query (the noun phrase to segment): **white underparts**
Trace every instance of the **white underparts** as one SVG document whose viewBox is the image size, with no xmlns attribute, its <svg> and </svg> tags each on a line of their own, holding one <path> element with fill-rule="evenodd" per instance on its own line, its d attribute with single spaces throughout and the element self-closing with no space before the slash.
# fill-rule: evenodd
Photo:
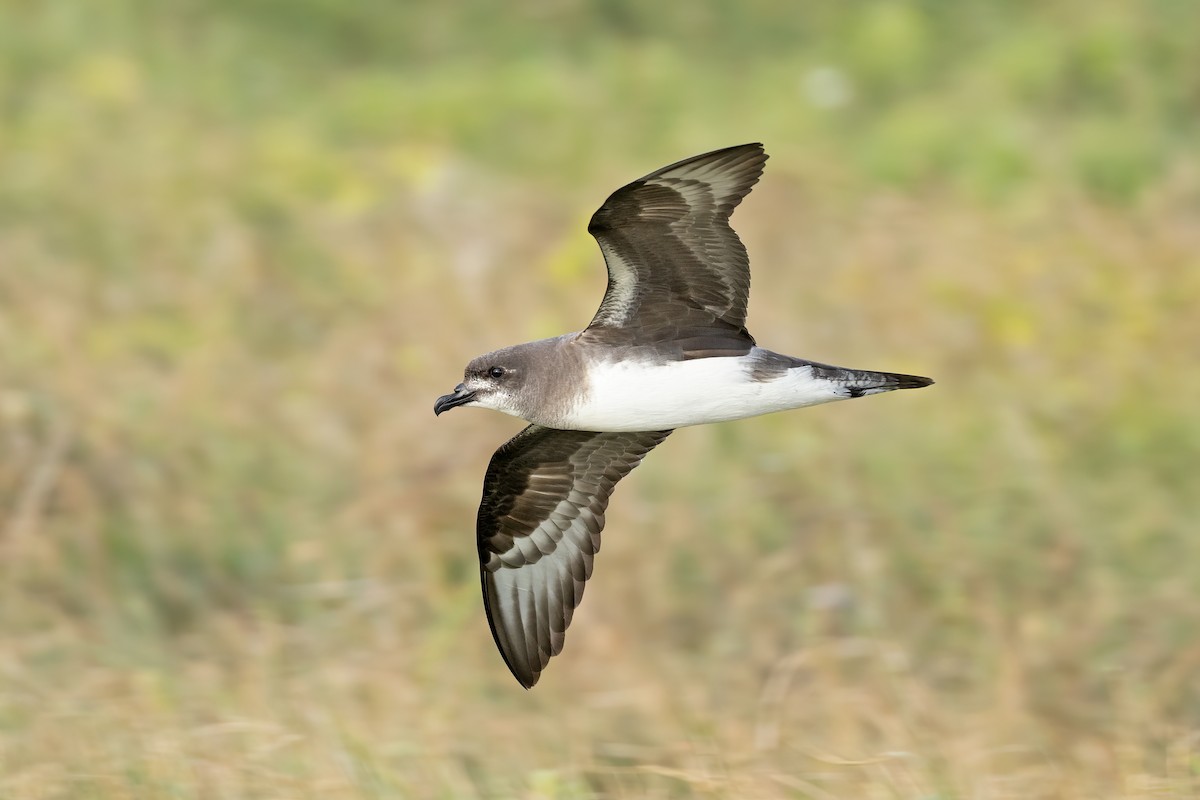
<svg viewBox="0 0 1200 800">
<path fill-rule="evenodd" d="M 812 368 L 806 365 L 784 370 L 766 380 L 755 380 L 751 375 L 758 360 L 754 351 L 747 356 L 706 358 L 657 365 L 636 361 L 618 361 L 591 365 L 586 397 L 574 407 L 558 427 L 609 432 L 658 430 L 745 418 L 773 412 L 845 399 L 851 396 L 845 385 L 814 376 Z"/>
</svg>

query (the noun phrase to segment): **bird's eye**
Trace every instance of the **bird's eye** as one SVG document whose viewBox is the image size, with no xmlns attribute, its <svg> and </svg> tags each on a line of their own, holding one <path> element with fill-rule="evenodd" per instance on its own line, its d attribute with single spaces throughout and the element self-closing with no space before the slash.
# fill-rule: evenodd
<svg viewBox="0 0 1200 800">
<path fill-rule="evenodd" d="M 493 378 L 497 379 L 501 377 L 505 374 L 505 369 L 501 367 L 497 366 L 493 366 L 488 370 L 488 374 Z"/>
</svg>

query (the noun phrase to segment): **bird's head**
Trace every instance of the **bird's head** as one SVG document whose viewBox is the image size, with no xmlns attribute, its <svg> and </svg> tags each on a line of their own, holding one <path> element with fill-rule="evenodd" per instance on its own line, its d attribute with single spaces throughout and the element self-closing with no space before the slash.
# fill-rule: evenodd
<svg viewBox="0 0 1200 800">
<path fill-rule="evenodd" d="M 524 355 L 514 348 L 505 348 L 475 358 L 465 368 L 463 381 L 455 387 L 452 393 L 439 397 L 434 406 L 435 416 L 454 407 L 469 405 L 493 409 L 516 416 L 520 416 L 520 399 L 527 372 Z"/>
</svg>

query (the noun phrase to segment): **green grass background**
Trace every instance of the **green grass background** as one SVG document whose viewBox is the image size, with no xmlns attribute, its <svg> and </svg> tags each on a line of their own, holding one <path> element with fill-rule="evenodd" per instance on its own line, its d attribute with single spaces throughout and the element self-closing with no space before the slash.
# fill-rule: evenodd
<svg viewBox="0 0 1200 800">
<path fill-rule="evenodd" d="M 0 798 L 1182 798 L 1200 795 L 1200 357 L 1200 11 L 1193 2 L 630 2 L 421 3 L 254 0 L 1 0 L 0 30 Z M 472 524 L 486 458 L 520 423 L 472 410 L 434 420 L 430 407 L 475 353 L 585 325 L 605 285 L 599 252 L 583 228 L 592 209 L 621 183 L 693 152 L 763 140 L 772 156 L 763 181 L 734 217 L 755 263 L 750 328 L 768 347 L 828 362 L 933 375 L 928 389 L 677 433 L 619 488 L 594 578 L 564 650 L 534 692 L 520 691 L 494 651 L 479 602 Z"/>
</svg>

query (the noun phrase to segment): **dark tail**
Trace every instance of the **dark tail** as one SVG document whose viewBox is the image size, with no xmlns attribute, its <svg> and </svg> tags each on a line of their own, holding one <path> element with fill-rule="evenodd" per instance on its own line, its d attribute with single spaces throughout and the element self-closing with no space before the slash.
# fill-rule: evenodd
<svg viewBox="0 0 1200 800">
<path fill-rule="evenodd" d="M 934 383 L 932 379 L 926 377 L 903 374 L 850 369 L 821 364 L 813 363 L 812 367 L 814 376 L 823 378 L 837 384 L 851 398 L 901 389 L 909 389 L 925 387 Z"/>
</svg>

